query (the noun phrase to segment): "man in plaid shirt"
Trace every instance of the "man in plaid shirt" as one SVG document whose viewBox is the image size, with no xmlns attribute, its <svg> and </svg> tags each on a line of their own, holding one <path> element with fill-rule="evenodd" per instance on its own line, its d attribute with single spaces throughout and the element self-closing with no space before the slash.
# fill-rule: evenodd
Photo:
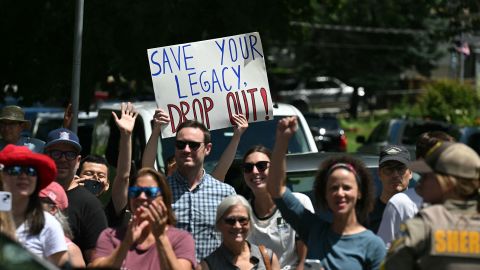
<svg viewBox="0 0 480 270">
<path fill-rule="evenodd" d="M 216 249 L 221 243 L 221 234 L 215 230 L 215 218 L 217 205 L 226 197 L 235 194 L 234 188 L 214 178 L 203 169 L 204 159 L 210 152 L 212 146 L 210 132 L 202 123 L 192 120 L 188 120 L 180 124 L 177 129 L 175 147 L 175 158 L 177 170 L 167 179 L 172 191 L 173 197 L 173 207 L 177 220 L 176 227 L 189 231 L 194 237 L 196 248 L 196 257 L 199 262 Z M 143 159 L 143 165 L 146 166 L 145 162 L 150 163 L 150 158 L 145 158 L 145 155 L 154 156 L 148 151 L 157 149 L 158 137 L 161 131 L 161 125 L 169 122 L 169 117 L 163 110 L 157 109 L 154 116 L 154 126 Z"/>
</svg>

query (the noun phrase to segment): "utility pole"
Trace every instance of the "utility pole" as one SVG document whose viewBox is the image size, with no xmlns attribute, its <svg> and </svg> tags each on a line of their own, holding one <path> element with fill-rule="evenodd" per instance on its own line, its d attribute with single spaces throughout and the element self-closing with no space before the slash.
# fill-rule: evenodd
<svg viewBox="0 0 480 270">
<path fill-rule="evenodd" d="M 83 24 L 84 0 L 76 0 L 75 18 L 74 35 L 73 53 L 72 76 L 71 101 L 72 105 L 72 117 L 71 130 L 77 134 L 78 126 L 79 100 L 80 85 L 81 71 L 81 58 L 82 46 Z"/>
</svg>

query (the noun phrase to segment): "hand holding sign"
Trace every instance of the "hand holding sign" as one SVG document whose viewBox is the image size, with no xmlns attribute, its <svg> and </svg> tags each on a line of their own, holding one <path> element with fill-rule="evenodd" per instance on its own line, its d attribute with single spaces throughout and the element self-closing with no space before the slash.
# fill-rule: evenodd
<svg viewBox="0 0 480 270">
<path fill-rule="evenodd" d="M 185 44 L 149 49 L 148 55 L 157 104 L 167 115 L 164 120 L 168 118 L 170 125 L 165 125 L 162 129 L 163 138 L 174 136 L 177 126 L 187 119 L 195 119 L 202 122 L 210 129 L 219 129 L 233 125 L 233 114 L 243 114 L 248 122 L 263 121 L 273 119 L 273 109 L 265 66 L 263 50 L 258 32 Z"/>
</svg>

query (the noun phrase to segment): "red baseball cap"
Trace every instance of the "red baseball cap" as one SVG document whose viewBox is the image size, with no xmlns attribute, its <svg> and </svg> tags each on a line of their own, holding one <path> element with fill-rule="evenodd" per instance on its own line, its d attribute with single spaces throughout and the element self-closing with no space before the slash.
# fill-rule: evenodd
<svg viewBox="0 0 480 270">
<path fill-rule="evenodd" d="M 42 198 L 48 198 L 61 210 L 65 210 L 68 206 L 68 199 L 65 191 L 61 185 L 54 181 L 53 181 L 46 187 L 39 192 L 39 197 Z"/>
</svg>

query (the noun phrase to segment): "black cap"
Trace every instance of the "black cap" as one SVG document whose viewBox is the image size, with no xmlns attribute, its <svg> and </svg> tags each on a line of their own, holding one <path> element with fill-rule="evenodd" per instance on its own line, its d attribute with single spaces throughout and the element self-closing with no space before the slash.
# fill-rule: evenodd
<svg viewBox="0 0 480 270">
<path fill-rule="evenodd" d="M 381 166 L 383 162 L 390 161 L 397 161 L 407 165 L 410 163 L 410 154 L 408 150 L 403 146 L 397 145 L 387 145 L 382 149 L 380 153 L 379 166 Z"/>
</svg>

